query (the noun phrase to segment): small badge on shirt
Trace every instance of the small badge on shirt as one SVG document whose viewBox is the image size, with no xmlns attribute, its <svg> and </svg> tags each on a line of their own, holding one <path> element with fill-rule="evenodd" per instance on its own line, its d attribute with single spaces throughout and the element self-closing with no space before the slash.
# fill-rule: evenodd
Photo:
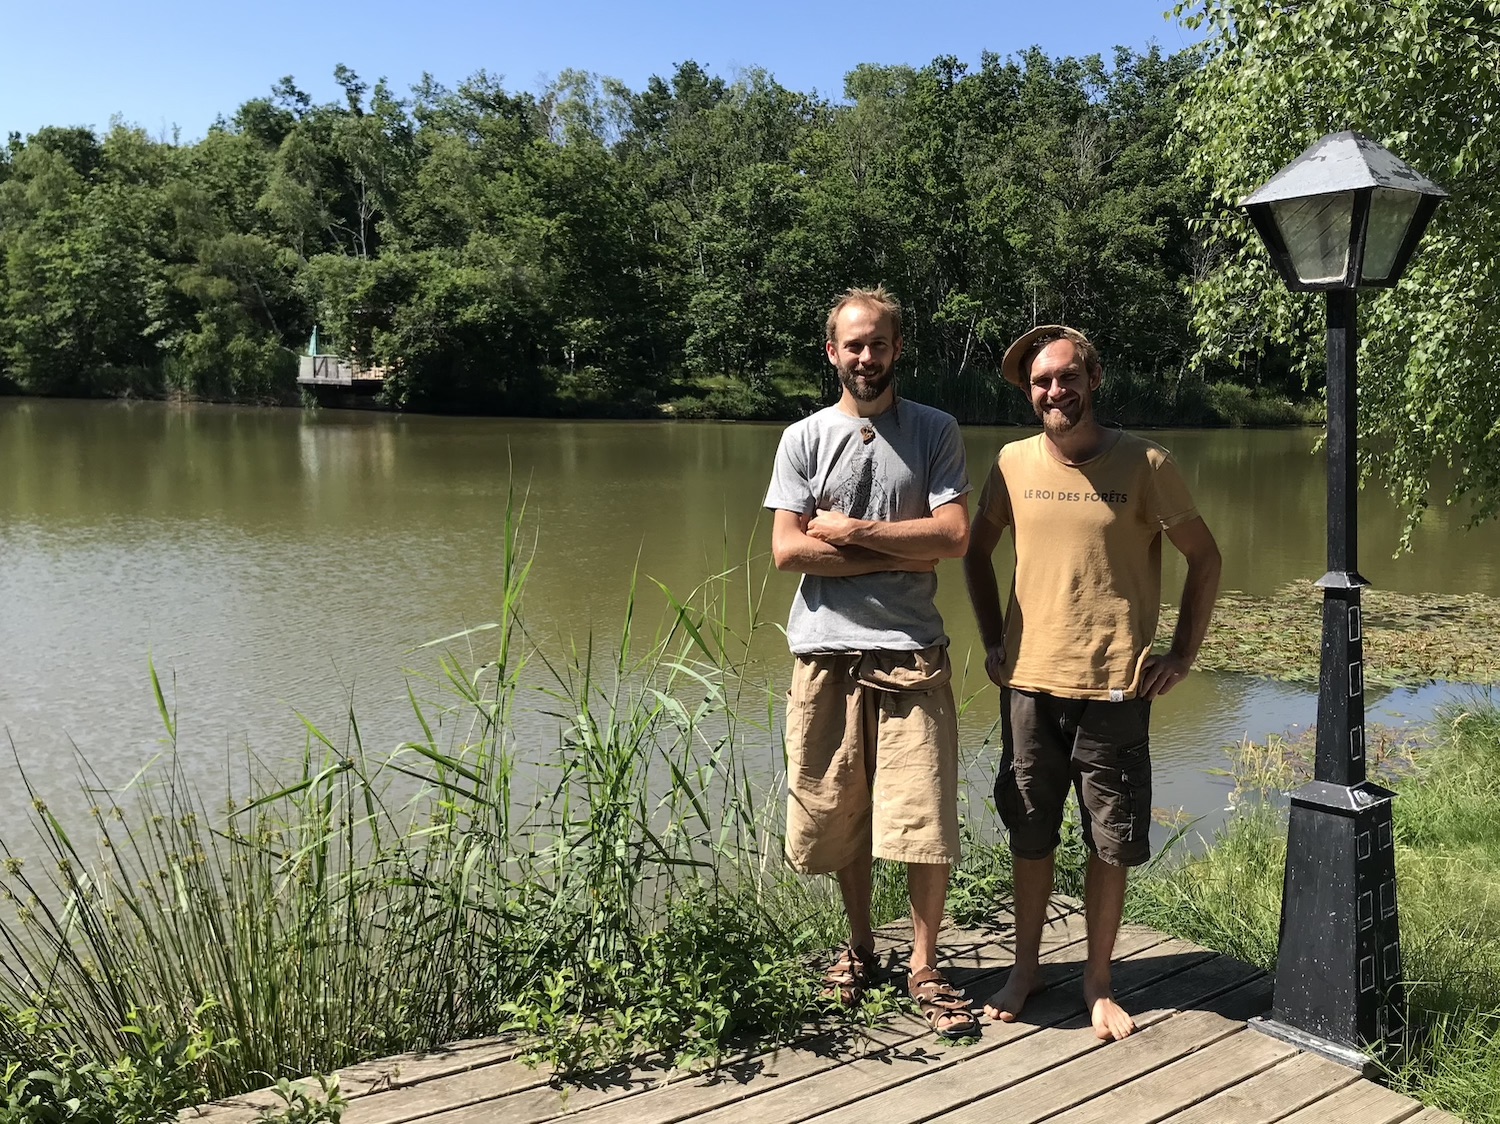
<svg viewBox="0 0 1500 1124">
<path fill-rule="evenodd" d="M 1125 701 L 1125 693 L 1122 689 L 1114 688 L 1109 689 L 1109 701 L 1114 702 L 1121 702 Z"/>
</svg>

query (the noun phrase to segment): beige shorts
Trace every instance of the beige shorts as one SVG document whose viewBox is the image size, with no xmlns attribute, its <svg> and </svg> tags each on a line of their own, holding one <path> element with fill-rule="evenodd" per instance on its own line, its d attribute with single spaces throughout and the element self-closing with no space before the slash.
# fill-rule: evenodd
<svg viewBox="0 0 1500 1124">
<path fill-rule="evenodd" d="M 917 652 L 840 653 L 796 657 L 787 703 L 786 740 L 789 799 L 785 849 L 789 866 L 808 874 L 836 872 L 863 855 L 910 863 L 951 864 L 959 860 L 957 719 L 946 647 L 936 647 Z"/>
</svg>

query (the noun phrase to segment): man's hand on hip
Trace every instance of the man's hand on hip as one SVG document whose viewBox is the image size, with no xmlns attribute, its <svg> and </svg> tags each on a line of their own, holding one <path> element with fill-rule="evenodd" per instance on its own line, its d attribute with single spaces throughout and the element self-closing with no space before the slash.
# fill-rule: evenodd
<svg viewBox="0 0 1500 1124">
<path fill-rule="evenodd" d="M 1179 682 L 1187 676 L 1191 666 L 1190 661 L 1170 653 L 1150 656 L 1144 661 L 1141 684 L 1137 697 L 1149 700 L 1168 693 Z"/>
<path fill-rule="evenodd" d="M 986 674 L 993 683 L 998 686 L 1003 686 L 1001 677 L 1005 661 L 1005 645 L 1002 641 L 996 644 L 987 646 L 986 650 L 985 665 Z"/>
</svg>

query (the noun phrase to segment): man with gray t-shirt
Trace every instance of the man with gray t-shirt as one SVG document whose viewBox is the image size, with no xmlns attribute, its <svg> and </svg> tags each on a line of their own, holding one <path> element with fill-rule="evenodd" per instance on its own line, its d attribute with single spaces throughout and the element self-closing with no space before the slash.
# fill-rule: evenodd
<svg viewBox="0 0 1500 1124">
<path fill-rule="evenodd" d="M 824 977 L 825 995 L 847 1007 L 859 1003 L 877 967 L 870 916 L 872 861 L 877 857 L 906 863 L 914 927 L 908 987 L 932 1027 L 944 1038 L 972 1037 L 979 1027 L 968 1002 L 935 968 L 950 866 L 958 859 L 957 726 L 944 625 L 934 603 L 937 559 L 963 556 L 968 540 L 966 460 L 956 421 L 946 413 L 896 397 L 893 369 L 902 348 L 900 307 L 883 288 L 849 290 L 828 316 L 826 352 L 843 386 L 839 402 L 789 427 L 782 436 L 765 505 L 774 512 L 772 550 L 777 569 L 803 574 L 786 627 L 794 664 L 786 721 L 788 781 L 787 860 L 799 872 L 837 874 L 851 936 Z"/>
</svg>

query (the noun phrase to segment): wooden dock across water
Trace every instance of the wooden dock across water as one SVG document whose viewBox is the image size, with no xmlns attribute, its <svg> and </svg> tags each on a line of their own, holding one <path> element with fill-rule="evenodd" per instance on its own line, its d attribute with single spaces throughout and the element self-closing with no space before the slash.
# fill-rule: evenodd
<svg viewBox="0 0 1500 1124">
<path fill-rule="evenodd" d="M 532 1124 L 560 1120 L 573 1124 L 763 1124 L 915 1124 L 920 1121 L 1051 1124 L 1450 1124 L 1457 1120 L 1361 1078 L 1355 1072 L 1247 1028 L 1245 1020 L 1270 1006 L 1271 980 L 1250 966 L 1140 926 L 1125 926 L 1117 947 L 1116 990 L 1141 1029 L 1125 1041 L 1103 1044 L 1092 1036 L 1080 994 L 1085 929 L 1075 901 L 1057 898 L 1044 937 L 1045 985 L 1014 1024 L 985 1023 L 982 1036 L 970 1045 L 944 1045 L 915 1016 L 903 1014 L 873 1029 L 816 1027 L 794 1044 L 736 1055 L 709 1072 L 691 1073 L 641 1066 L 596 1073 L 577 1084 L 554 1085 L 545 1070 L 526 1067 L 510 1039 L 480 1040 L 350 1067 L 339 1074 L 344 1124 Z M 1010 919 L 1003 915 L 979 930 L 944 930 L 945 974 L 980 1003 L 997 991 L 1012 960 Z M 180 1120 L 219 1124 L 253 1124 L 263 1109 L 283 1107 L 276 1095 L 263 1092 L 184 1111 Z M 905 963 L 910 925 L 880 931 L 888 963 Z"/>
</svg>

